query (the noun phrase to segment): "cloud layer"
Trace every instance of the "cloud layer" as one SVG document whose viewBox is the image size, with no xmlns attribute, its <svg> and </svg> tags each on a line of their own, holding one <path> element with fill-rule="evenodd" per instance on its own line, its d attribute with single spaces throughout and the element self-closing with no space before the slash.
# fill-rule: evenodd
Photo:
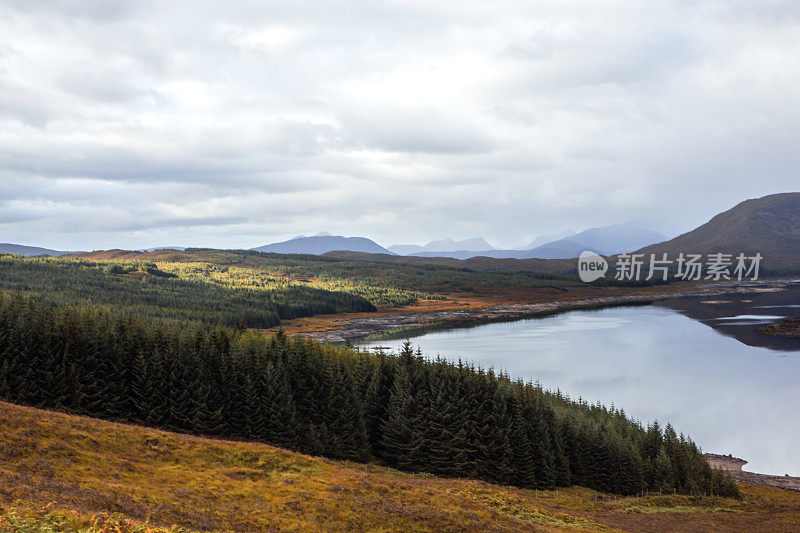
<svg viewBox="0 0 800 533">
<path fill-rule="evenodd" d="M 500 246 L 517 246 L 540 234 L 646 217 L 659 218 L 687 228 L 748 197 L 797 189 L 800 136 L 800 7 L 793 1 L 618 2 L 454 2 L 437 0 L 422 2 L 242 2 L 232 11 L 215 2 L 56 1 L 0 0 L 0 240 L 64 248 L 144 247 L 168 244 L 251 247 L 285 235 L 320 232 L 369 236 L 384 244 L 481 235 Z"/>
</svg>

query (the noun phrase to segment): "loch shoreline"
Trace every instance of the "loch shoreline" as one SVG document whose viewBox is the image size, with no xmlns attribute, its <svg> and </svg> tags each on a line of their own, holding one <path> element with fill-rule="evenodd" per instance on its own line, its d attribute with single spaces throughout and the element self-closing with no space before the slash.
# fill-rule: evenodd
<svg viewBox="0 0 800 533">
<path fill-rule="evenodd" d="M 758 328 L 757 329 L 758 332 L 764 335 L 782 337 L 792 339 L 800 339 L 800 317 L 793 317 L 780 320 L 772 324 Z"/>
<path fill-rule="evenodd" d="M 307 331 L 299 334 L 324 342 L 335 343 L 353 342 L 370 338 L 395 338 L 399 336 L 417 334 L 434 329 L 470 327 L 495 322 L 520 320 L 548 316 L 576 310 L 590 310 L 622 306 L 647 305 L 666 299 L 689 297 L 713 297 L 731 294 L 749 294 L 780 291 L 795 283 L 794 279 L 776 279 L 743 282 L 729 281 L 694 285 L 680 290 L 616 295 L 579 299 L 560 299 L 531 303 L 517 303 L 458 310 L 438 310 L 422 312 L 401 312 L 371 316 L 361 316 L 343 320 L 334 327 L 323 331 Z"/>
</svg>

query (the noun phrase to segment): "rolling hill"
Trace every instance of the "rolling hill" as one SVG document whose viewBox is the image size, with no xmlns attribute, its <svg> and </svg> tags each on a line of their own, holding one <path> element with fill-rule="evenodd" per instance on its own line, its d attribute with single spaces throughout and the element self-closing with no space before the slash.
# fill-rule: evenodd
<svg viewBox="0 0 800 533">
<path fill-rule="evenodd" d="M 500 271 L 537 272 L 551 274 L 561 274 L 576 269 L 576 261 L 571 259 L 564 260 L 546 259 L 523 259 L 477 255 L 473 252 L 471 257 L 462 259 L 455 257 L 419 255 L 421 256 L 409 256 L 341 251 L 335 251 L 324 254 L 325 256 L 348 260 L 413 265 L 437 265 L 483 272 Z"/>
<path fill-rule="evenodd" d="M 742 202 L 730 209 L 713 217 L 710 221 L 689 232 L 665 242 L 641 248 L 638 252 L 646 254 L 654 253 L 658 254 L 667 253 L 669 258 L 675 258 L 681 253 L 697 253 L 705 255 L 715 253 L 745 254 L 750 255 L 759 253 L 763 256 L 762 267 L 767 272 L 800 271 L 800 192 L 775 194 Z"/>
<path fill-rule="evenodd" d="M 302 236 L 282 242 L 257 247 L 252 250 L 270 253 L 295 254 L 306 254 L 319 255 L 334 251 L 348 251 L 368 253 L 376 253 L 393 254 L 392 252 L 382 247 L 373 241 L 363 237 L 348 237 L 328 235 L 317 235 L 308 237 Z"/>
<path fill-rule="evenodd" d="M 187 247 L 181 246 L 161 246 L 157 247 L 142 249 L 136 251 L 149 252 L 163 250 L 172 250 L 183 251 L 187 249 Z"/>
<path fill-rule="evenodd" d="M 428 474 L 410 474 L 372 464 L 364 465 L 312 457 L 264 444 L 210 439 L 0 403 L 0 531 L 106 531 L 150 533 L 173 531 L 665 531 L 794 531 L 800 523 L 800 493 L 740 483 L 743 499 L 651 494 L 644 497 L 617 497 L 578 487 L 557 490 L 526 490 L 478 481 L 434 477 Z"/>
<path fill-rule="evenodd" d="M 26 256 L 58 256 L 71 254 L 77 252 L 55 250 L 46 248 L 6 243 L 0 243 L 0 253 L 6 253 Z"/>
</svg>

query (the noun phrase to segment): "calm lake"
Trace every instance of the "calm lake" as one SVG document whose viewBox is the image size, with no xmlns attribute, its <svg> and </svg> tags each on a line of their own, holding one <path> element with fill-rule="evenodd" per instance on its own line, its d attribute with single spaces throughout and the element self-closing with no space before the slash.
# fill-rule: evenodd
<svg viewBox="0 0 800 533">
<path fill-rule="evenodd" d="M 729 453 L 749 461 L 744 469 L 764 473 L 800 476 L 800 341 L 761 336 L 754 328 L 782 317 L 800 315 L 800 287 L 779 292 L 720 296 L 714 299 L 682 298 L 647 306 L 611 308 L 591 311 L 575 311 L 548 317 L 429 332 L 410 339 L 428 355 L 462 360 L 507 371 L 511 376 L 540 381 L 545 388 L 558 389 L 570 395 L 623 408 L 629 416 L 645 422 L 669 423 L 695 440 L 706 452 Z M 362 347 L 385 346 L 397 350 L 404 339 L 361 342 Z"/>
</svg>

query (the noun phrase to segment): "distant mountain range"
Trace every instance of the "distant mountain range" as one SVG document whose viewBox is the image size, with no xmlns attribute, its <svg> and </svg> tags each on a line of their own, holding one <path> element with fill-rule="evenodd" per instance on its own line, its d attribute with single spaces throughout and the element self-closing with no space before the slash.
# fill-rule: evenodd
<svg viewBox="0 0 800 533">
<path fill-rule="evenodd" d="M 723 253 L 752 255 L 759 252 L 763 256 L 762 265 L 765 269 L 772 270 L 787 269 L 793 271 L 800 271 L 800 193 L 782 193 L 744 201 L 732 208 L 715 216 L 708 222 L 691 231 L 667 241 L 642 248 L 639 252 L 647 254 L 653 253 L 660 254 L 667 253 L 669 258 L 675 259 L 680 252 L 706 254 Z"/>
<path fill-rule="evenodd" d="M 534 240 L 531 244 L 544 241 L 542 244 L 530 249 L 496 249 L 489 247 L 481 249 L 458 247 L 460 243 L 468 242 L 478 244 L 485 241 L 479 238 L 466 241 L 454 241 L 450 239 L 430 243 L 420 250 L 411 250 L 410 245 L 402 246 L 394 245 L 389 249 L 401 255 L 423 257 L 448 257 L 462 260 L 477 257 L 527 259 L 560 259 L 577 258 L 584 250 L 591 250 L 604 255 L 612 255 L 624 252 L 631 252 L 644 246 L 666 240 L 665 235 L 649 227 L 650 222 L 632 221 L 603 227 L 589 229 L 576 234 L 566 233 L 568 237 L 550 241 L 545 237 Z"/>
<path fill-rule="evenodd" d="M 575 258 L 586 249 L 608 256 L 625 252 L 664 253 L 674 258 L 681 252 L 707 254 L 715 253 L 748 254 L 761 253 L 764 258 L 762 264 L 768 270 L 800 271 L 800 193 L 782 193 L 745 201 L 713 218 L 698 228 L 669 240 L 655 223 L 643 221 L 634 221 L 591 229 L 541 244 L 531 249 L 494 250 L 481 236 L 464 240 L 445 239 L 431 242 L 425 245 L 395 245 L 388 249 L 367 238 L 338 236 L 322 233 L 311 236 L 300 236 L 286 241 L 252 248 L 262 252 L 322 255 L 332 252 L 346 252 L 338 255 L 370 259 L 370 255 L 380 261 L 449 264 L 458 265 L 460 260 L 469 260 L 470 268 L 487 269 L 498 268 L 520 270 L 536 267 L 550 271 L 566 268 L 562 260 Z M 0 252 L 29 256 L 44 255 L 59 256 L 75 252 L 5 243 L 0 245 Z M 536 260 L 560 260 L 554 263 L 540 263 Z M 538 238 L 531 245 L 546 239 Z"/>
<path fill-rule="evenodd" d="M 27 256 L 58 256 L 76 253 L 72 251 L 64 251 L 32 246 L 21 245 L 8 243 L 0 243 L 0 253 L 6 253 Z"/>
<path fill-rule="evenodd" d="M 611 249 L 622 249 L 639 253 L 668 253 L 668 259 L 676 259 L 681 252 L 704 254 L 723 253 L 752 255 L 762 253 L 762 273 L 783 274 L 800 274 L 800 193 L 782 193 L 745 201 L 713 218 L 702 226 L 669 240 L 631 250 L 637 239 L 660 239 L 659 233 L 626 224 L 594 229 L 529 250 L 492 250 L 475 257 L 475 252 L 469 252 L 469 257 L 438 256 L 434 257 L 408 256 L 391 256 L 384 254 L 366 254 L 347 252 L 336 252 L 327 255 L 343 258 L 397 263 L 446 265 L 477 270 L 518 270 L 563 273 L 575 268 L 574 259 L 537 257 L 552 254 L 572 254 L 579 249 L 574 244 L 608 255 Z M 512 253 L 531 254 L 527 257 L 501 258 L 488 254 Z"/>
<path fill-rule="evenodd" d="M 572 230 L 566 230 L 554 234 L 548 235 L 544 235 L 537 237 L 525 246 L 520 247 L 519 249 L 524 250 L 530 250 L 549 243 L 559 240 L 565 239 L 571 236 L 576 234 L 576 232 Z"/>
<path fill-rule="evenodd" d="M 545 244 L 531 250 L 529 257 L 548 259 L 574 258 L 579 256 L 582 251 L 589 250 L 596 252 L 602 255 L 612 255 L 625 252 L 632 252 L 644 246 L 661 242 L 667 239 L 664 234 L 644 226 L 642 222 L 635 221 L 589 229 L 569 237 Z"/>
<path fill-rule="evenodd" d="M 411 255 L 424 252 L 446 252 L 469 251 L 482 251 L 495 249 L 482 237 L 469 238 L 471 239 L 457 240 L 450 238 L 432 241 L 423 246 L 417 245 L 393 245 L 388 247 L 389 250 L 401 255 Z"/>
<path fill-rule="evenodd" d="M 290 254 L 310 254 L 319 255 L 333 251 L 347 251 L 368 253 L 389 254 L 394 255 L 391 251 L 364 237 L 348 237 L 328 235 L 316 235 L 311 237 L 301 236 L 290 239 L 286 241 L 257 247 L 251 249 L 262 252 Z"/>
<path fill-rule="evenodd" d="M 550 241 L 544 237 L 534 240 L 531 244 L 547 241 L 532 249 L 494 249 L 482 236 L 461 240 L 450 238 L 432 241 L 425 245 L 397 244 L 385 248 L 367 238 L 335 236 L 324 232 L 311 236 L 301 235 L 285 241 L 253 248 L 258 251 L 276 253 L 322 254 L 334 251 L 342 251 L 424 257 L 447 257 L 457 259 L 466 259 L 477 257 L 525 259 L 535 258 L 548 259 L 561 259 L 578 257 L 582 251 L 589 249 L 605 255 L 633 251 L 643 246 L 665 240 L 665 236 L 641 223 L 635 221 L 587 230 L 576 234 L 565 232 L 568 237 Z"/>
</svg>

